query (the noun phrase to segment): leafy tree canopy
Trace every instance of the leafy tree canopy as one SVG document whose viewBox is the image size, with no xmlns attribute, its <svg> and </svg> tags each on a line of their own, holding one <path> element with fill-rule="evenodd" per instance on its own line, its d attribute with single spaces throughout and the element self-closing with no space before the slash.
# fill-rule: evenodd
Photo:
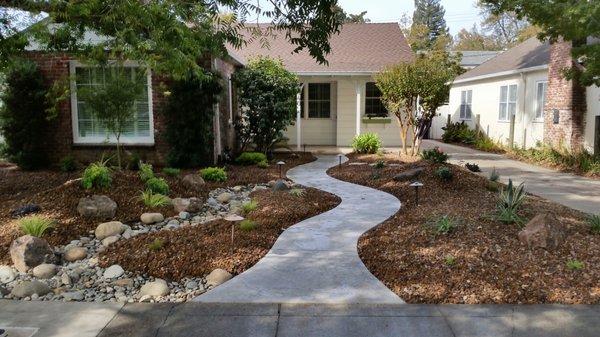
<svg viewBox="0 0 600 337">
<path fill-rule="evenodd" d="M 242 48 L 244 41 L 242 30 L 246 17 L 260 15 L 269 18 L 277 29 L 286 31 L 287 37 L 297 47 L 297 51 L 305 49 L 320 62 L 326 62 L 326 55 L 331 51 L 327 38 L 338 30 L 340 23 L 333 10 L 338 0 L 269 0 L 269 9 L 261 8 L 258 0 L 211 0 L 193 1 L 171 0 L 87 0 L 73 1 L 51 0 L 0 0 L 0 62 L 5 64 L 12 57 L 23 51 L 29 39 L 35 37 L 41 48 L 50 51 L 63 51 L 75 53 L 81 58 L 104 63 L 109 59 L 130 59 L 139 61 L 159 72 L 168 73 L 176 77 L 185 77 L 191 68 L 202 75 L 198 60 L 209 53 L 222 54 L 226 43 Z M 21 29 L 22 21 L 15 18 L 15 13 L 28 13 L 32 15 L 45 13 L 52 24 L 37 24 L 28 29 Z M 101 39 L 88 39 L 91 31 Z M 236 14 L 223 15 L 222 11 Z"/>
<path fill-rule="evenodd" d="M 425 44 L 425 49 L 431 49 L 439 38 L 448 36 L 448 30 L 444 16 L 445 14 L 445 10 L 439 0 L 415 0 L 415 9 L 412 20 L 413 30 L 420 26 L 419 31 L 424 32 Z"/>
<path fill-rule="evenodd" d="M 479 32 L 475 24 L 471 29 L 472 30 L 463 29 L 459 31 L 455 38 L 454 43 L 454 51 L 467 51 L 490 50 L 497 50 L 501 49 L 494 40 L 490 37 L 486 35 Z"/>
<path fill-rule="evenodd" d="M 498 14 L 514 12 L 519 19 L 525 18 L 541 29 L 540 38 L 549 38 L 551 42 L 557 41 L 561 37 L 574 43 L 573 56 L 582 62 L 584 67 L 577 71 L 573 69 L 567 72 L 568 77 L 578 76 L 581 83 L 585 85 L 595 84 L 600 86 L 600 43 L 585 43 L 590 38 L 600 38 L 600 1 L 574 0 L 557 0 L 553 1 L 539 0 L 483 0 L 481 1 L 492 9 L 492 13 Z"/>
<path fill-rule="evenodd" d="M 366 19 L 367 11 L 364 11 L 358 14 L 353 14 L 345 12 L 340 6 L 335 6 L 334 11 L 340 22 L 347 23 L 369 23 L 371 20 L 367 18 Z"/>
</svg>

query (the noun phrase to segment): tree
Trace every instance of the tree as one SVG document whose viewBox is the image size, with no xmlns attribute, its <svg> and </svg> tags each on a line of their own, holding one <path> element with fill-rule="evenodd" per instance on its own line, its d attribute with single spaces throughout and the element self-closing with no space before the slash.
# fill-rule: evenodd
<svg viewBox="0 0 600 337">
<path fill-rule="evenodd" d="M 85 109 L 90 111 L 100 122 L 107 130 L 111 134 L 115 137 L 118 167 L 122 168 L 121 153 L 121 135 L 132 125 L 136 109 L 135 103 L 144 93 L 144 83 L 142 79 L 147 75 L 142 71 L 135 72 L 133 68 L 126 67 L 118 65 L 102 68 L 105 75 L 105 79 L 103 84 L 89 89 L 80 89 L 77 95 L 81 95 L 85 103 Z"/>
<path fill-rule="evenodd" d="M 382 100 L 388 110 L 396 115 L 400 130 L 400 137 L 402 141 L 402 153 L 408 155 L 408 136 L 412 136 L 410 155 L 417 155 L 422 139 L 427 132 L 438 108 L 448 100 L 449 90 L 449 83 L 459 72 L 460 67 L 457 60 L 453 58 L 449 58 L 447 53 L 439 52 L 420 55 L 414 63 L 401 63 L 385 70 L 376 75 L 376 83 L 382 94 Z"/>
<path fill-rule="evenodd" d="M 583 62 L 583 67 L 573 67 L 566 71 L 567 78 L 577 78 L 582 85 L 600 85 L 600 43 L 585 43 L 588 38 L 600 38 L 600 1 L 579 1 L 567 0 L 545 1 L 515 0 L 482 0 L 483 3 L 493 8 L 493 13 L 500 15 L 501 13 L 514 12 L 518 18 L 527 20 L 541 29 L 540 38 L 548 38 L 552 43 L 562 39 L 573 42 L 572 54 L 575 60 Z"/>
<path fill-rule="evenodd" d="M 425 49 L 432 49 L 436 42 L 441 37 L 448 37 L 448 30 L 445 19 L 444 20 L 445 10 L 439 0 L 415 0 L 415 9 L 413 14 L 412 23 L 413 29 L 417 29 L 420 31 L 425 31 L 426 33 Z"/>
<path fill-rule="evenodd" d="M 515 12 L 510 11 L 502 12 L 498 12 L 496 6 L 482 1 L 478 1 L 477 5 L 480 9 L 480 13 L 483 18 L 482 26 L 483 30 L 489 34 L 490 38 L 494 40 L 496 45 L 501 49 L 507 49 L 512 47 L 520 42 L 525 41 L 521 38 L 523 32 L 531 26 L 527 20 L 522 18 L 519 18 Z"/>
<path fill-rule="evenodd" d="M 455 37 L 453 50 L 458 51 L 466 51 L 489 50 L 498 50 L 500 49 L 496 44 L 490 37 L 480 33 L 478 30 L 476 25 L 472 26 L 471 30 L 461 29 Z"/>
<path fill-rule="evenodd" d="M 306 50 L 321 63 L 326 63 L 326 56 L 330 51 L 329 36 L 338 31 L 341 23 L 335 17 L 333 9 L 338 0 L 270 0 L 271 9 L 266 10 L 252 0 L 207 0 L 196 2 L 177 0 L 103 0 L 58 1 L 52 0 L 1 0 L 0 5 L 0 65 L 24 51 L 27 39 L 34 38 L 42 48 L 49 51 L 70 52 L 90 62 L 106 63 L 108 59 L 130 59 L 152 68 L 155 73 L 161 73 L 176 77 L 185 77 L 191 69 L 201 76 L 203 72 L 197 61 L 209 54 L 220 56 L 225 52 L 223 46 L 228 43 L 240 48 L 244 43 L 243 33 L 245 18 L 252 14 L 270 18 L 276 29 L 287 31 L 286 36 L 297 47 L 295 51 Z M 16 10 L 34 14 L 43 12 L 48 14 L 48 21 L 57 24 L 38 24 L 26 29 L 19 29 L 20 22 L 11 17 Z M 83 38 L 90 32 L 95 33 L 100 39 Z M 220 15 L 222 11 L 236 13 L 231 15 Z"/>
<path fill-rule="evenodd" d="M 248 66 L 242 70 L 234 74 L 234 81 L 238 89 L 240 106 L 244 107 L 241 120 L 237 122 L 238 135 L 244 147 L 250 143 L 255 145 L 257 151 L 268 153 L 276 142 L 282 138 L 283 132 L 288 126 L 293 124 L 297 104 L 296 97 L 299 92 L 299 84 L 297 76 L 286 70 L 283 66 L 282 62 L 268 58 L 260 57 L 249 62 Z"/>
<path fill-rule="evenodd" d="M 368 23 L 372 20 L 366 18 L 367 11 L 364 11 L 358 14 L 351 14 L 344 11 L 340 6 L 337 5 L 334 7 L 334 11 L 337 18 L 340 22 L 347 23 Z"/>
<path fill-rule="evenodd" d="M 222 87 L 216 74 L 207 74 L 200 77 L 191 72 L 187 78 L 176 81 L 170 86 L 170 92 L 164 114 L 166 122 L 165 138 L 170 143 L 170 150 L 167 160 L 170 166 L 179 168 L 204 166 L 212 162 L 213 129 L 212 124 L 214 113 L 214 105 L 218 100 Z"/>
</svg>

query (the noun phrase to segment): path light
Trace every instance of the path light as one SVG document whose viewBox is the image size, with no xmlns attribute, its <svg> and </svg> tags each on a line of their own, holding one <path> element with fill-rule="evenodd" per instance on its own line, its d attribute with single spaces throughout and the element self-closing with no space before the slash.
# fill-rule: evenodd
<svg viewBox="0 0 600 337">
<path fill-rule="evenodd" d="M 281 161 L 280 161 L 276 163 L 279 167 L 279 176 L 281 180 L 282 178 L 282 169 L 284 164 L 285 166 L 285 162 Z"/>
<path fill-rule="evenodd" d="M 343 154 L 338 154 L 337 156 L 339 160 L 339 168 L 341 171 Z"/>
<path fill-rule="evenodd" d="M 233 254 L 234 246 L 234 232 L 236 223 L 240 222 L 240 221 L 244 220 L 244 218 L 238 215 L 234 214 L 230 214 L 223 219 L 231 223 L 231 254 Z"/>
<path fill-rule="evenodd" d="M 303 144 L 303 152 L 306 153 L 306 144 Z"/>
<path fill-rule="evenodd" d="M 419 203 L 419 188 L 424 186 L 423 183 L 419 182 L 420 181 L 416 181 L 412 183 L 411 182 L 410 186 L 415 188 L 416 204 L 418 207 Z"/>
</svg>

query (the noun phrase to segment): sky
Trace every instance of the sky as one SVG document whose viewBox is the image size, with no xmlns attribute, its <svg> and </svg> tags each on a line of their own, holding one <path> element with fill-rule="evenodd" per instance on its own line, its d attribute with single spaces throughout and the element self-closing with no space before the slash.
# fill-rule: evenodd
<svg viewBox="0 0 600 337">
<path fill-rule="evenodd" d="M 414 0 L 408 0 L 338 0 L 341 7 L 348 13 L 357 14 L 363 11 L 367 10 L 367 17 L 373 22 L 398 22 L 404 13 L 411 17 L 414 10 Z M 446 11 L 445 19 L 452 35 L 454 35 L 463 28 L 470 29 L 474 23 L 479 23 L 480 19 L 478 10 L 475 6 L 475 0 L 440 0 Z"/>
</svg>

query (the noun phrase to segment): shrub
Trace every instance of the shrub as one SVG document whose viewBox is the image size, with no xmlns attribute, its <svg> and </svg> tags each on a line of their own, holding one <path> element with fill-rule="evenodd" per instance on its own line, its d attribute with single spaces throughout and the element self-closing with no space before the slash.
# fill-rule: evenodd
<svg viewBox="0 0 600 337">
<path fill-rule="evenodd" d="M 421 157 L 425 160 L 426 160 L 430 161 L 434 163 L 446 163 L 449 157 L 449 156 L 437 147 L 434 148 L 429 150 L 423 150 L 421 154 Z"/>
<path fill-rule="evenodd" d="M 150 190 L 146 190 L 148 191 L 143 191 L 141 196 L 140 198 L 143 203 L 147 206 L 153 208 L 167 206 L 171 204 L 171 199 L 166 196 L 162 194 L 156 193 L 154 193 Z"/>
<path fill-rule="evenodd" d="M 442 140 L 447 143 L 455 143 L 474 144 L 478 137 L 477 131 L 470 129 L 468 125 L 464 121 L 462 122 L 451 123 L 441 129 L 444 130 L 444 134 L 442 136 Z"/>
<path fill-rule="evenodd" d="M 238 156 L 235 160 L 237 164 L 242 165 L 254 165 L 262 162 L 266 162 L 267 161 L 267 157 L 264 153 L 256 152 L 245 152 Z"/>
<path fill-rule="evenodd" d="M 148 179 L 146 182 L 146 186 L 147 190 L 151 191 L 151 192 L 164 195 L 168 195 L 169 193 L 169 187 L 167 182 L 162 178 L 153 177 L 153 178 Z"/>
<path fill-rule="evenodd" d="M 180 175 L 181 171 L 180 169 L 167 167 L 165 168 L 163 168 L 162 172 L 166 175 L 171 177 L 175 177 Z"/>
<path fill-rule="evenodd" d="M 571 259 L 573 260 L 568 260 L 566 264 L 567 268 L 571 270 L 580 270 L 584 268 L 585 267 L 584 263 L 576 259 Z"/>
<path fill-rule="evenodd" d="M 130 154 L 128 161 L 127 168 L 131 170 L 136 171 L 140 169 L 140 165 L 141 161 L 140 156 L 136 153 Z"/>
<path fill-rule="evenodd" d="M 306 193 L 306 192 L 304 189 L 298 188 L 294 188 L 289 191 L 289 194 L 295 197 L 299 197 L 297 198 L 304 197 Z"/>
<path fill-rule="evenodd" d="M 264 160 L 266 161 L 262 161 L 257 164 L 258 167 L 261 168 L 265 169 L 269 167 L 269 165 L 268 161 Z"/>
<path fill-rule="evenodd" d="M 483 134 L 479 134 L 476 139 L 474 145 L 475 148 L 482 151 L 491 152 L 499 152 L 503 150 L 503 147 L 490 138 Z"/>
<path fill-rule="evenodd" d="M 222 90 L 219 75 L 211 73 L 206 73 L 201 77 L 192 72 L 186 77 L 172 82 L 168 91 L 170 91 L 163 114 L 165 121 L 165 139 L 170 145 L 167 160 L 169 166 L 181 168 L 201 167 L 210 164 L 213 158 L 213 128 L 214 104 L 218 102 L 218 97 Z"/>
<path fill-rule="evenodd" d="M 244 219 L 246 220 L 241 221 L 239 226 L 241 227 L 239 228 L 245 231 L 250 231 L 256 228 L 257 224 L 257 223 L 249 219 Z"/>
<path fill-rule="evenodd" d="M 377 160 L 373 166 L 376 169 L 381 169 L 385 167 L 385 161 L 381 159 Z"/>
<path fill-rule="evenodd" d="M 497 172 L 495 168 L 495 166 L 490 173 L 489 180 L 493 182 L 497 182 L 499 180 L 500 176 Z"/>
<path fill-rule="evenodd" d="M 505 223 L 515 223 L 522 225 L 524 221 L 518 214 L 519 209 L 526 197 L 523 183 L 516 187 L 513 184 L 512 179 L 510 179 L 507 187 L 502 189 L 499 196 L 498 207 L 498 220 Z"/>
<path fill-rule="evenodd" d="M 37 237 L 41 237 L 47 230 L 53 227 L 55 221 L 42 216 L 35 215 L 31 216 L 25 217 L 19 220 L 19 226 L 24 234 L 33 236 Z"/>
<path fill-rule="evenodd" d="M 146 182 L 152 178 L 156 177 L 155 176 L 154 174 L 152 165 L 147 163 L 142 163 L 140 162 L 139 166 L 139 170 L 138 174 L 140 178 L 143 182 Z"/>
<path fill-rule="evenodd" d="M 242 205 L 242 212 L 245 214 L 247 214 L 257 209 L 258 207 L 258 203 L 255 201 L 252 200 L 243 204 Z"/>
<path fill-rule="evenodd" d="M 448 266 L 450 267 L 455 265 L 456 263 L 456 258 L 454 256 L 450 255 L 446 255 L 444 259 L 444 263 Z"/>
<path fill-rule="evenodd" d="M 382 145 L 379 135 L 375 133 L 366 133 L 355 136 L 352 142 L 352 146 L 353 150 L 357 153 L 366 154 L 374 154 L 378 152 Z"/>
<path fill-rule="evenodd" d="M 219 182 L 223 182 L 227 180 L 227 176 L 226 172 L 224 168 L 213 167 L 209 167 L 201 170 L 200 173 L 203 179 L 207 181 Z"/>
<path fill-rule="evenodd" d="M 439 168 L 435 171 L 436 176 L 443 181 L 447 182 L 452 180 L 453 178 L 453 173 L 450 168 L 444 166 Z"/>
<path fill-rule="evenodd" d="M 481 171 L 480 167 L 476 164 L 470 163 L 466 163 L 465 166 L 469 171 L 474 172 L 481 172 Z"/>
<path fill-rule="evenodd" d="M 44 79 L 36 64 L 30 61 L 21 61 L 12 65 L 3 81 L 6 85 L 1 94 L 0 115 L 0 132 L 3 136 L 5 143 L 4 154 L 9 161 L 13 162 L 25 170 L 38 169 L 49 162 L 44 148 L 47 140 L 48 122 L 50 116 L 46 113 L 48 106 L 45 97 L 48 90 L 44 83 Z"/>
<path fill-rule="evenodd" d="M 590 215 L 587 220 L 588 224 L 590 225 L 590 229 L 592 233 L 596 234 L 600 234 L 600 214 L 596 215 Z"/>
<path fill-rule="evenodd" d="M 445 215 L 434 219 L 429 222 L 429 226 L 433 228 L 434 232 L 437 234 L 447 234 L 454 230 L 458 226 L 459 222 L 453 218 L 448 215 Z"/>
<path fill-rule="evenodd" d="M 103 189 L 111 187 L 112 179 L 110 169 L 106 165 L 106 161 L 102 160 L 91 164 L 84 170 L 82 178 L 82 186 L 86 189 L 98 188 Z"/>
<path fill-rule="evenodd" d="M 493 181 L 489 181 L 486 186 L 486 189 L 491 192 L 498 192 L 500 189 L 500 184 L 497 182 Z"/>
<path fill-rule="evenodd" d="M 62 159 L 61 160 L 59 164 L 60 166 L 60 170 L 64 172 L 72 172 L 76 170 L 77 168 L 77 164 L 73 156 L 67 156 Z"/>
<path fill-rule="evenodd" d="M 157 251 L 163 248 L 164 242 L 159 238 L 155 238 L 154 241 L 148 244 L 148 249 L 152 251 Z"/>
</svg>

